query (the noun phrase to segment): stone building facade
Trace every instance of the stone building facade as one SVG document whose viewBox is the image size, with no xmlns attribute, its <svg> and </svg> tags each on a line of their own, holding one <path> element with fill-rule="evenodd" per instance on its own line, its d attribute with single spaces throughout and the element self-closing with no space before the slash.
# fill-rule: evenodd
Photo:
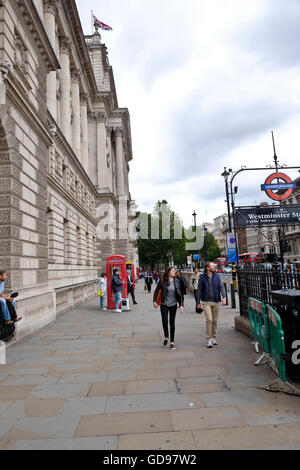
<svg viewBox="0 0 300 470">
<path fill-rule="evenodd" d="M 116 253 L 121 254 L 137 264 L 135 242 L 128 239 L 128 224 L 134 219 L 136 207 L 131 198 L 128 181 L 129 163 L 132 158 L 130 122 L 128 109 L 119 108 L 112 69 L 109 63 L 106 49 L 97 30 L 93 36 L 84 37 L 75 0 L 0 0 L 0 262 L 0 268 L 8 271 L 8 291 L 19 290 L 18 312 L 24 318 L 17 326 L 17 338 L 21 337 L 50 322 L 59 314 L 95 294 L 98 274 L 105 269 L 106 256 Z"/>
</svg>

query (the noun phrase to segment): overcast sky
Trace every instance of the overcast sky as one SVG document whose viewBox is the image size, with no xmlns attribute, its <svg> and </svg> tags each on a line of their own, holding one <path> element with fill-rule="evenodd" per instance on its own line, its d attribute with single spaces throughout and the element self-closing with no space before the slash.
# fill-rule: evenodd
<svg viewBox="0 0 300 470">
<path fill-rule="evenodd" d="M 259 167 L 271 164 L 273 160 L 271 130 L 274 131 L 279 162 L 291 166 L 300 165 L 300 0 L 194 0 L 112 0 L 108 1 L 76 0 L 84 32 L 91 35 L 91 9 L 97 18 L 112 27 L 114 31 L 101 31 L 102 41 L 107 45 L 110 64 L 113 68 L 119 106 L 128 108 L 130 113 L 134 160 L 130 164 L 130 191 L 140 210 L 150 212 L 158 199 L 167 199 L 172 209 L 179 214 L 186 226 L 193 223 L 192 212 L 197 212 L 197 224 L 205 221 L 209 222 L 226 211 L 224 181 L 220 175 L 225 166 L 237 170 L 242 166 Z M 263 172 L 242 172 L 234 181 L 239 188 L 236 205 L 253 205 L 265 200 L 272 202 L 259 188 L 271 171 Z M 297 170 L 285 170 L 292 179 L 299 176 Z"/>
</svg>

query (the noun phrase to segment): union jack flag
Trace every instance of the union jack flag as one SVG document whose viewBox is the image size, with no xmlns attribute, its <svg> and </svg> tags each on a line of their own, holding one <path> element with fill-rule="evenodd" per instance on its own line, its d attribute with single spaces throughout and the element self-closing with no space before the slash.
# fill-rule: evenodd
<svg viewBox="0 0 300 470">
<path fill-rule="evenodd" d="M 95 15 L 93 15 L 93 21 L 95 26 L 95 24 L 99 25 L 102 30 L 112 30 L 112 28 L 108 25 L 107 25 L 99 20 L 97 19 Z"/>
</svg>

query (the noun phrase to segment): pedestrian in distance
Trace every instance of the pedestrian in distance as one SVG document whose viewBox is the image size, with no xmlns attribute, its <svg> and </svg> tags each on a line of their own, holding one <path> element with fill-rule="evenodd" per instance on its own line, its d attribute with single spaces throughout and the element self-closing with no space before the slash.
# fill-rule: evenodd
<svg viewBox="0 0 300 470">
<path fill-rule="evenodd" d="M 188 287 L 187 282 L 184 276 L 182 275 L 180 270 L 179 269 L 176 273 L 176 277 L 179 281 L 181 290 L 182 298 L 182 304 L 184 307 L 184 297 L 187 293 L 187 289 Z"/>
<path fill-rule="evenodd" d="M 23 318 L 17 316 L 16 311 L 16 303 L 15 298 L 19 293 L 14 293 L 10 295 L 6 295 L 4 291 L 5 287 L 5 282 L 7 278 L 7 274 L 5 270 L 1 270 L 0 273 L 0 313 L 2 319 L 6 325 L 11 325 L 21 320 Z"/>
<path fill-rule="evenodd" d="M 127 270 L 127 280 L 128 296 L 130 292 L 132 298 L 133 304 L 137 304 L 135 297 L 135 290 L 134 292 L 135 287 L 134 283 L 133 283 L 131 274 L 131 270 Z"/>
<path fill-rule="evenodd" d="M 98 290 L 98 294 L 100 298 L 100 309 L 105 310 L 107 310 L 107 308 L 105 308 L 106 299 L 107 287 L 107 277 L 106 273 L 102 273 L 100 279 L 99 277 Z"/>
<path fill-rule="evenodd" d="M 195 311 L 197 308 L 197 303 L 196 294 L 198 287 L 199 278 L 200 274 L 198 268 L 194 267 L 192 277 L 191 275 L 189 286 L 189 291 L 193 293 L 195 301 Z"/>
<path fill-rule="evenodd" d="M 148 293 L 151 293 L 151 287 L 153 283 L 153 278 L 149 271 L 145 278 L 145 284 L 148 290 Z"/>
<path fill-rule="evenodd" d="M 206 261 L 204 273 L 199 277 L 198 286 L 196 293 L 196 298 L 197 308 L 203 308 L 206 320 L 206 331 L 207 347 L 210 348 L 217 344 L 216 338 L 218 317 L 219 313 L 219 302 L 226 306 L 226 296 L 225 289 L 220 276 L 216 272 L 216 267 L 214 263 Z"/>
<path fill-rule="evenodd" d="M 157 285 L 159 280 L 159 276 L 158 272 L 154 271 L 153 275 L 153 279 L 156 285 Z"/>
<path fill-rule="evenodd" d="M 113 292 L 114 296 L 115 308 L 114 312 L 119 313 L 123 311 L 119 308 L 122 301 L 122 296 L 123 284 L 120 278 L 120 273 L 119 269 L 115 268 L 113 271 L 113 276 L 111 282 L 111 288 Z"/>
<path fill-rule="evenodd" d="M 183 301 L 179 279 L 176 278 L 176 272 L 174 267 L 167 267 L 154 292 L 153 299 L 154 308 L 156 308 L 160 305 L 161 314 L 164 336 L 163 347 L 167 347 L 169 340 L 170 339 L 170 349 L 175 350 L 176 348 L 174 344 L 175 334 L 175 321 L 177 309 L 177 304 L 179 304 L 180 312 L 183 313 Z M 170 323 L 170 338 L 169 337 L 169 332 L 168 323 Z"/>
</svg>

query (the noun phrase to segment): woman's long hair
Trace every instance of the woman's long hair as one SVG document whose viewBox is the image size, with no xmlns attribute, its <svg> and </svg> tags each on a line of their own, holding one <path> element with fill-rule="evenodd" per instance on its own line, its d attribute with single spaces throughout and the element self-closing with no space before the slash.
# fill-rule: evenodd
<svg viewBox="0 0 300 470">
<path fill-rule="evenodd" d="M 169 281 L 169 275 L 170 271 L 174 268 L 171 266 L 170 266 L 166 268 L 162 277 L 162 282 L 169 286 L 170 282 Z"/>
</svg>

